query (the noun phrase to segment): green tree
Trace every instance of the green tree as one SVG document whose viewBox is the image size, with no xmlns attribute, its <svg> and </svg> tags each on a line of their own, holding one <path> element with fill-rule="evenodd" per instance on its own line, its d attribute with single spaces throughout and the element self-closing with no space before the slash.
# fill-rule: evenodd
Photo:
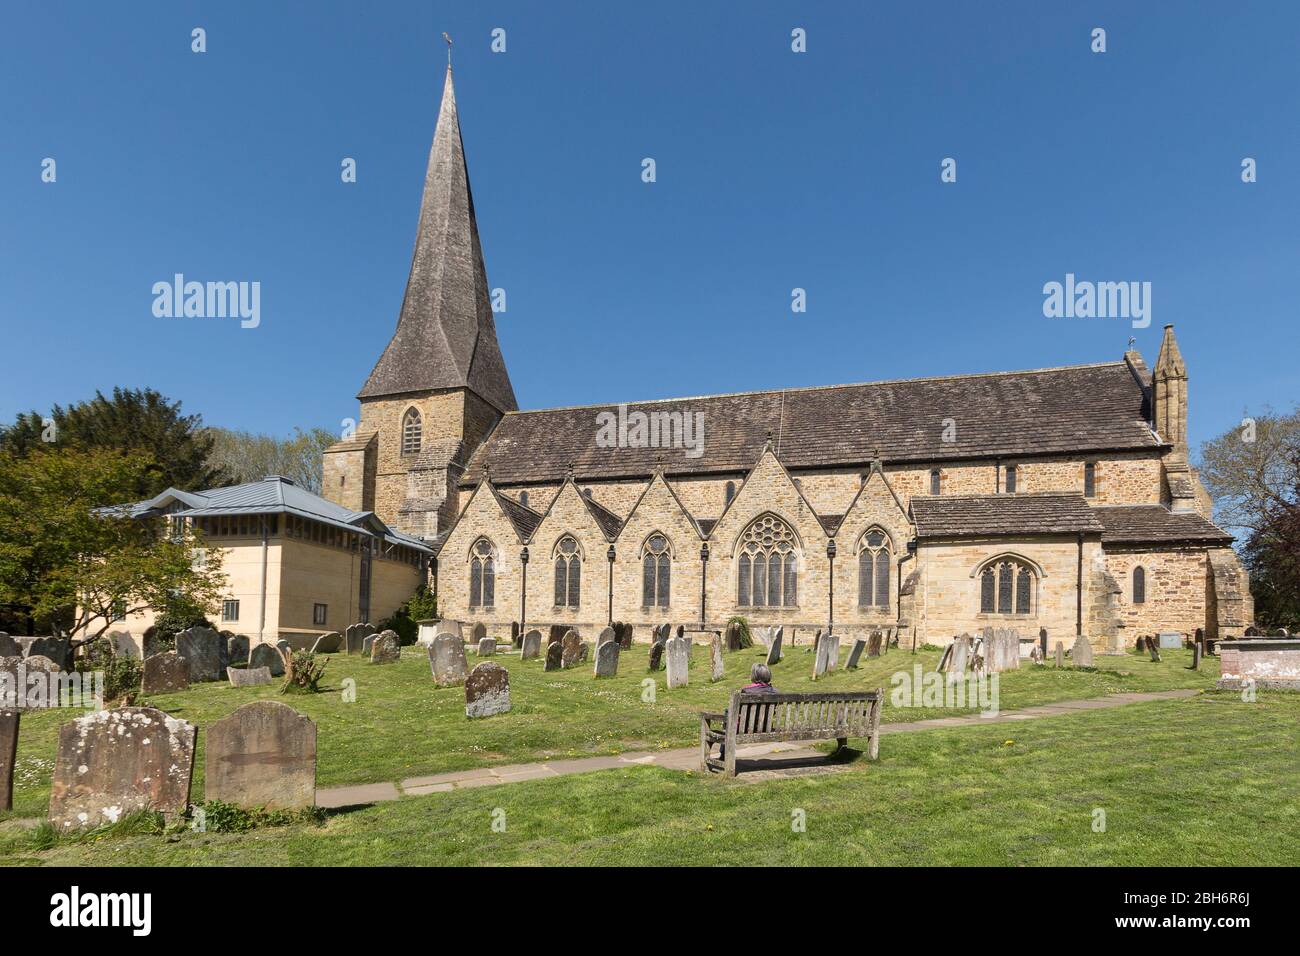
<svg viewBox="0 0 1300 956">
<path fill-rule="evenodd" d="M 156 466 L 148 457 L 105 449 L 44 448 L 21 457 L 0 451 L 0 602 L 22 611 L 29 620 L 48 620 L 52 625 L 75 635 L 77 645 L 102 636 L 120 616 L 151 608 L 183 606 L 198 612 L 214 607 L 224 586 L 220 551 L 203 551 L 203 543 L 191 529 L 173 535 L 162 519 L 128 518 L 124 509 L 100 510 L 121 503 Z"/>
<path fill-rule="evenodd" d="M 47 417 L 35 411 L 19 414 L 14 424 L 0 433 L 0 449 L 20 458 L 52 447 L 88 450 L 99 449 L 148 455 L 150 466 L 138 475 L 137 484 L 120 500 L 137 500 L 151 497 L 168 487 L 194 491 L 224 483 L 222 471 L 209 463 L 213 442 L 199 416 L 182 414 L 180 402 L 173 402 L 152 389 L 138 390 L 115 388 L 110 399 L 97 391 L 93 399 L 64 407 L 56 405 Z"/>
<path fill-rule="evenodd" d="M 319 495 L 321 488 L 323 452 L 336 440 L 334 435 L 325 429 L 315 428 L 305 431 L 296 428 L 293 437 L 285 438 L 215 427 L 206 430 L 213 443 L 208 465 L 222 471 L 232 483 L 256 481 L 270 474 L 278 474 L 292 479 L 301 487 Z"/>
</svg>

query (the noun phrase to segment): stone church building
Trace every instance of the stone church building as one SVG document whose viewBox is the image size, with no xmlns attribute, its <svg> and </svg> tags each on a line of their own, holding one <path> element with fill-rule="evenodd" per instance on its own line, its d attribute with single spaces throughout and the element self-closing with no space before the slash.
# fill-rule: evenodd
<svg viewBox="0 0 1300 956">
<path fill-rule="evenodd" d="M 506 636 L 511 622 L 574 625 L 587 637 L 612 620 L 631 622 L 642 640 L 661 622 L 719 628 L 734 614 L 751 622 L 857 633 L 879 626 L 897 626 L 902 644 L 945 644 L 956 634 L 996 624 L 1070 643 L 1082 632 L 1104 653 L 1161 630 L 1239 635 L 1253 618 L 1248 582 L 1227 534 L 1211 522 L 1212 503 L 1187 455 L 1188 371 L 1169 325 L 1153 370 L 1135 350 L 1114 361 L 1056 368 L 730 394 L 609 406 L 520 410 L 497 339 L 449 68 L 426 175 L 412 265 L 396 330 L 359 393 L 360 427 L 325 453 L 323 495 L 353 513 L 373 511 L 390 526 L 433 545 L 439 613 Z"/>
</svg>

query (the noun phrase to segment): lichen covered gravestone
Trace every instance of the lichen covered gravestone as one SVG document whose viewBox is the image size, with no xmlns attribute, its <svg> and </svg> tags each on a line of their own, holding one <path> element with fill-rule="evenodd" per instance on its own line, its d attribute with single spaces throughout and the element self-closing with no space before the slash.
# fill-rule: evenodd
<svg viewBox="0 0 1300 956">
<path fill-rule="evenodd" d="M 58 831 L 77 829 L 115 822 L 129 813 L 145 810 L 160 811 L 171 819 L 183 813 L 188 804 L 197 729 L 194 725 L 152 708 L 129 707 L 89 714 L 62 725 L 50 796 L 49 820 Z"/>
<path fill-rule="evenodd" d="M 273 677 L 282 676 L 285 670 L 284 657 L 278 649 L 271 644 L 263 643 L 255 646 L 249 656 L 249 668 L 266 667 Z"/>
<path fill-rule="evenodd" d="M 562 669 L 563 649 L 562 642 L 555 642 L 548 645 L 545 656 L 544 671 L 550 671 Z"/>
<path fill-rule="evenodd" d="M 667 687 L 671 689 L 688 685 L 689 651 L 689 643 L 685 637 L 680 636 L 669 639 L 666 643 L 665 652 L 667 667 Z"/>
<path fill-rule="evenodd" d="M 495 656 L 497 647 L 496 640 L 490 637 L 484 637 L 478 643 L 477 653 L 479 657 Z"/>
<path fill-rule="evenodd" d="M 1071 658 L 1074 665 L 1078 667 L 1092 667 L 1094 663 L 1093 649 L 1086 636 L 1081 634 L 1077 639 L 1071 651 Z"/>
<path fill-rule="evenodd" d="M 208 628 L 198 627 L 179 632 L 176 637 L 176 652 L 186 660 L 189 671 L 189 679 L 191 683 L 221 680 L 227 663 L 225 659 L 226 648 L 225 641 L 217 631 Z"/>
<path fill-rule="evenodd" d="M 272 675 L 269 667 L 261 666 L 262 667 L 227 668 L 227 676 L 231 686 L 238 687 L 260 686 L 271 683 Z"/>
<path fill-rule="evenodd" d="M 342 649 L 343 641 L 343 636 L 337 632 L 329 632 L 318 637 L 311 648 L 312 653 L 327 654 L 337 653 Z"/>
<path fill-rule="evenodd" d="M 540 653 L 541 641 L 542 636 L 539 630 L 531 629 L 522 637 L 521 660 L 526 660 L 538 657 Z"/>
<path fill-rule="evenodd" d="M 440 634 L 434 640 L 428 651 L 431 672 L 436 685 L 442 687 L 464 684 L 468 670 L 463 642 L 459 636 L 452 634 Z"/>
<path fill-rule="evenodd" d="M 477 644 L 487 636 L 485 623 L 480 622 L 475 624 L 472 630 L 472 641 Z"/>
<path fill-rule="evenodd" d="M 245 635 L 234 634 L 226 637 L 227 655 L 227 660 L 231 663 L 248 661 L 250 653 L 250 639 Z"/>
<path fill-rule="evenodd" d="M 814 667 L 813 676 L 814 680 L 819 678 L 831 670 L 834 666 L 833 661 L 838 660 L 838 636 L 830 634 L 820 636 L 817 641 L 814 653 Z"/>
<path fill-rule="evenodd" d="M 374 626 L 368 623 L 357 623 L 348 627 L 345 632 L 344 639 L 346 654 L 357 654 L 362 653 L 362 646 L 365 639 L 376 632 Z"/>
<path fill-rule="evenodd" d="M 771 641 L 766 659 L 766 663 L 770 666 L 779 662 L 782 658 L 782 651 L 783 635 L 778 633 Z"/>
<path fill-rule="evenodd" d="M 317 745 L 317 728 L 310 719 L 279 701 L 262 700 L 246 704 L 205 729 L 205 795 L 208 800 L 218 800 L 246 808 L 291 809 L 314 806 L 315 800 Z"/>
<path fill-rule="evenodd" d="M 723 639 L 720 635 L 715 634 L 710 644 L 710 680 L 715 682 L 722 679 L 725 673 L 725 667 L 723 651 Z"/>
<path fill-rule="evenodd" d="M 376 636 L 371 648 L 371 654 L 370 659 L 372 664 L 378 664 L 397 663 L 400 659 L 400 640 L 397 634 L 389 629 Z"/>
<path fill-rule="evenodd" d="M 579 662 L 583 645 L 577 632 L 573 630 L 568 630 L 561 642 L 562 649 L 561 664 L 562 668 L 570 668 Z"/>
<path fill-rule="evenodd" d="M 141 691 L 144 695 L 178 692 L 189 688 L 189 676 L 188 664 L 184 657 L 173 651 L 163 653 L 151 655 L 145 659 L 142 670 Z"/>
<path fill-rule="evenodd" d="M 485 717 L 509 711 L 511 707 L 509 688 L 509 676 L 506 668 L 493 662 L 481 662 L 471 671 L 465 682 L 466 707 L 465 711 L 468 718 Z"/>
<path fill-rule="evenodd" d="M 618 664 L 621 647 L 617 640 L 612 637 L 608 640 L 599 644 L 596 650 L 594 672 L 595 678 L 612 677 L 617 675 Z"/>
<path fill-rule="evenodd" d="M 601 647 L 605 643 L 617 640 L 615 629 L 607 626 L 600 631 L 597 640 L 597 648 Z"/>
</svg>

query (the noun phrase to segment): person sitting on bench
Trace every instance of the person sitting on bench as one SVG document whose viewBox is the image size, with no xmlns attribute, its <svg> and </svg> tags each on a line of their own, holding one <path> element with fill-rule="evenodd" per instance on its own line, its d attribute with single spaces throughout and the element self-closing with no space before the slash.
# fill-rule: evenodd
<svg viewBox="0 0 1300 956">
<path fill-rule="evenodd" d="M 743 692 L 749 694 L 774 694 L 778 692 L 773 685 L 771 672 L 767 663 L 759 662 L 753 665 L 751 669 L 751 683 L 742 688 Z M 719 759 L 725 759 L 725 743 L 720 748 Z M 726 719 L 730 719 L 729 712 Z"/>
</svg>

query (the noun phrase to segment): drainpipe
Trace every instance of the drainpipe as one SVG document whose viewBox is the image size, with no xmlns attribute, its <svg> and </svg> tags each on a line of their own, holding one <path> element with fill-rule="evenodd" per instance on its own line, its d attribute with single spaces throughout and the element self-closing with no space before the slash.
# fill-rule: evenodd
<svg viewBox="0 0 1300 956">
<path fill-rule="evenodd" d="M 521 569 L 521 592 L 520 615 L 520 633 L 521 637 L 525 630 L 526 622 L 527 569 L 529 557 L 529 552 L 527 546 L 522 548 L 520 555 Z"/>
<path fill-rule="evenodd" d="M 613 571 L 616 554 L 615 547 L 611 544 L 607 550 L 608 568 L 608 622 L 612 627 L 613 619 L 612 613 L 613 597 Z"/>
<path fill-rule="evenodd" d="M 706 623 L 706 612 L 707 592 L 706 588 L 707 572 L 707 565 L 710 553 L 709 546 L 707 542 L 702 543 L 700 552 L 701 566 L 701 589 L 700 612 L 700 623 L 702 631 L 705 627 Z"/>
<path fill-rule="evenodd" d="M 914 538 L 908 542 L 907 548 L 909 552 L 906 559 L 912 559 L 917 561 L 917 565 L 919 570 L 919 551 L 920 547 L 918 539 Z M 912 642 L 912 653 L 916 654 L 917 636 L 919 629 L 919 622 L 915 619 L 911 625 L 913 633 Z M 914 610 L 915 612 L 917 602 L 914 589 Z M 918 579 L 918 585 L 922 582 Z"/>
<path fill-rule="evenodd" d="M 836 555 L 836 544 L 833 538 L 828 541 L 826 552 L 828 560 L 828 616 L 827 635 L 833 634 L 834 600 L 834 559 Z"/>
<path fill-rule="evenodd" d="M 263 515 L 260 520 L 262 534 L 261 551 L 261 582 L 259 608 L 259 626 L 258 637 L 260 643 L 265 641 L 266 596 L 268 571 L 268 549 L 269 551 L 267 520 Z"/>
<path fill-rule="evenodd" d="M 1079 533 L 1077 539 L 1076 597 L 1076 637 L 1082 634 L 1082 594 L 1083 572 L 1083 546 L 1084 538 L 1083 534 Z"/>
</svg>

